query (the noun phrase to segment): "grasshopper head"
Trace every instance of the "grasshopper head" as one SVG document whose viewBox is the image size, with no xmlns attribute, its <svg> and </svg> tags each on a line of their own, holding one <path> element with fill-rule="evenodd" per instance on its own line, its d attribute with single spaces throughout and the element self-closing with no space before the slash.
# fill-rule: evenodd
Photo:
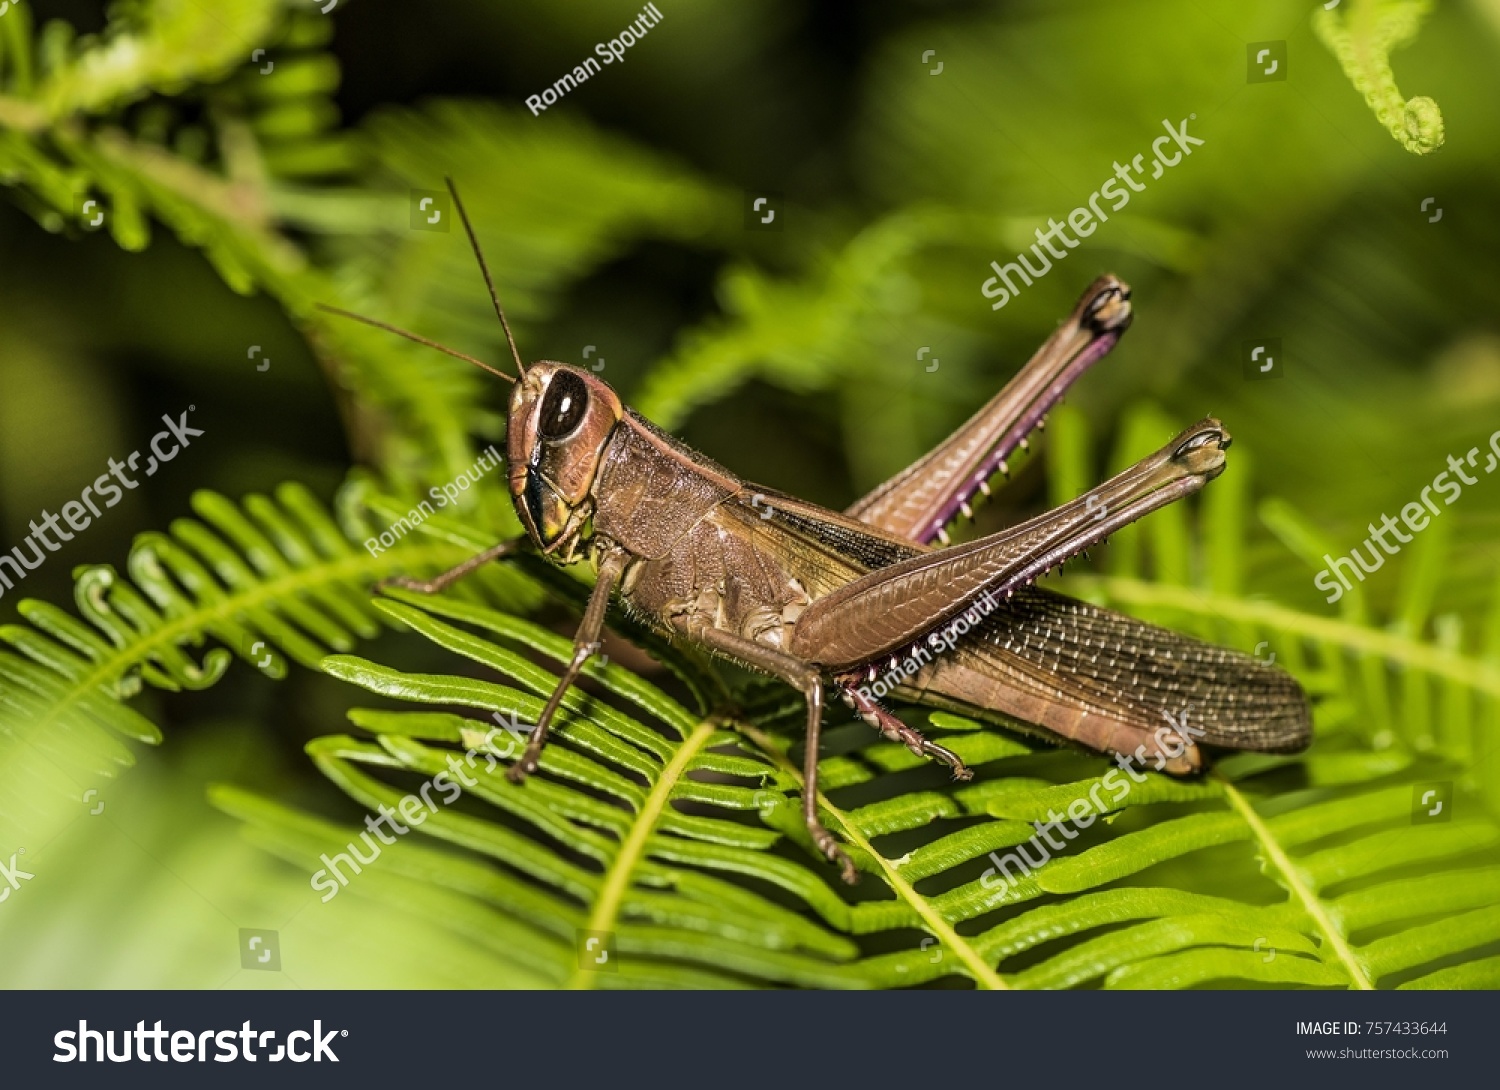
<svg viewBox="0 0 1500 1090">
<path fill-rule="evenodd" d="M 529 366 L 513 389 L 509 409 L 507 442 L 510 490 L 516 509 L 530 537 L 543 552 L 566 562 L 574 561 L 595 506 L 590 493 L 614 428 L 625 412 L 613 389 L 588 371 L 553 361 L 538 361 Z"/>
</svg>

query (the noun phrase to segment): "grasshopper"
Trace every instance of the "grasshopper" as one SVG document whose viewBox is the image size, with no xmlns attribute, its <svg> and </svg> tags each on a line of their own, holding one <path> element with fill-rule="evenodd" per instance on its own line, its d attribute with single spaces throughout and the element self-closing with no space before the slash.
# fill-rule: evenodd
<svg viewBox="0 0 1500 1090">
<path fill-rule="evenodd" d="M 480 566 L 529 547 L 560 566 L 587 561 L 597 573 L 567 665 L 508 777 L 518 784 L 536 770 L 558 706 L 599 644 L 611 600 L 663 631 L 799 689 L 807 704 L 802 815 L 813 845 L 853 883 L 856 869 L 818 817 L 819 736 L 826 697 L 835 693 L 884 736 L 949 767 L 958 780 L 973 775 L 957 755 L 901 721 L 870 691 L 886 689 L 902 701 L 948 710 L 1183 775 L 1205 767 L 1203 746 L 1286 753 L 1306 746 L 1311 730 L 1307 698 L 1293 677 L 1272 665 L 1038 587 L 1035 580 L 1121 527 L 1198 490 L 1223 471 L 1231 436 L 1214 418 L 1202 419 L 1148 457 L 1072 502 L 989 536 L 949 546 L 947 529 L 1020 447 L 1073 382 L 1111 350 L 1132 320 L 1129 288 L 1114 276 L 1101 276 L 1013 380 L 941 445 L 840 513 L 746 481 L 633 413 L 592 371 L 551 360 L 524 365 L 467 214 L 450 180 L 449 186 L 516 364 L 517 377 L 388 324 L 330 307 L 325 308 L 462 358 L 511 383 L 507 440 L 508 488 L 526 534 L 488 549 L 428 581 L 399 576 L 393 583 L 435 594 Z"/>
</svg>

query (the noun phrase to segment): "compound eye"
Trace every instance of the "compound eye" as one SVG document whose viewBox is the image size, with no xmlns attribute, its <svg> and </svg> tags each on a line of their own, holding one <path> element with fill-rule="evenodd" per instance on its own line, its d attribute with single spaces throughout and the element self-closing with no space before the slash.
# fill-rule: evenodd
<svg viewBox="0 0 1500 1090">
<path fill-rule="evenodd" d="M 559 370 L 552 377 L 541 407 L 539 429 L 541 436 L 549 441 L 565 439 L 578 429 L 586 413 L 589 397 L 587 387 L 583 380 L 572 372 Z"/>
</svg>

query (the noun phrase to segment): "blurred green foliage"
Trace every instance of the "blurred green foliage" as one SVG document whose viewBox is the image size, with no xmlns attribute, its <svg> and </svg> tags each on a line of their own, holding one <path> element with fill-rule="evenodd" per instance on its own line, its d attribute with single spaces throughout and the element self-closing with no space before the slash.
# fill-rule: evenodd
<svg viewBox="0 0 1500 1090">
<path fill-rule="evenodd" d="M 266 985 L 269 975 L 237 971 L 228 926 L 285 926 L 300 985 L 523 986 L 567 982 L 568 941 L 526 932 L 525 912 L 470 885 L 474 864 L 420 859 L 325 912 L 305 883 L 308 836 L 336 844 L 365 810 L 335 794 L 301 753 L 365 696 L 305 666 L 357 646 L 374 667 L 451 677 L 454 655 L 388 628 L 364 590 L 389 571 L 430 569 L 515 527 L 502 494 L 484 488 L 455 522 L 374 563 L 357 543 L 503 433 L 504 392 L 461 363 L 314 310 L 323 301 L 371 314 L 495 361 L 506 352 L 461 233 L 412 230 L 412 192 L 459 182 L 526 355 L 579 362 L 590 344 L 625 399 L 745 476 L 838 508 L 921 453 L 993 393 L 1099 271 L 1114 270 L 1134 286 L 1137 322 L 1114 354 L 1079 385 L 1046 444 L 978 520 L 982 532 L 1068 496 L 1210 411 L 1236 436 L 1230 471 L 1209 489 L 1203 516 L 1167 510 L 1117 540 L 1072 589 L 1246 649 L 1269 639 L 1320 697 L 1318 746 L 1306 761 L 1231 764 L 1228 773 L 1272 818 L 1366 792 L 1361 827 L 1303 884 L 1316 907 L 1352 896 L 1361 971 L 1384 986 L 1435 971 L 1493 983 L 1500 924 L 1480 912 L 1494 858 L 1490 817 L 1450 839 L 1392 849 L 1412 782 L 1457 781 L 1462 804 L 1495 813 L 1500 656 L 1495 550 L 1500 493 L 1486 481 L 1333 613 L 1310 583 L 1321 552 L 1342 553 L 1500 424 L 1500 207 L 1493 198 L 1500 170 L 1500 3 L 1448 0 L 1415 29 L 1420 4 L 1351 2 L 1339 55 L 1332 18 L 1301 4 L 938 3 L 825 9 L 779 1 L 661 4 L 665 19 L 630 55 L 538 118 L 519 105 L 635 17 L 634 5 L 339 3 L 141 1 L 114 5 L 10 3 L 0 24 L 0 371 L 0 528 L 6 548 L 190 403 L 206 437 L 0 600 L 8 622 L 22 596 L 62 603 L 75 593 L 72 566 L 113 560 L 128 573 L 81 572 L 78 605 L 98 631 L 33 605 L 0 660 L 0 847 L 26 845 L 38 877 L 0 910 L 0 948 L 37 947 L 0 977 L 9 985 Z M 927 959 L 902 933 L 943 920 L 949 969 L 988 982 L 975 957 L 1018 984 L 1240 980 L 1350 984 L 1335 925 L 1300 913 L 1297 869 L 1256 869 L 1223 798 L 1140 807 L 1091 849 L 1135 860 L 1112 905 L 1068 897 L 1093 883 L 1042 885 L 994 914 L 964 891 L 1010 809 L 921 810 L 947 789 L 861 737 L 830 758 L 865 806 L 891 895 L 902 855 L 958 835 L 964 850 L 905 886 L 878 928 L 823 914 L 813 971 L 745 962 L 716 977 L 711 951 L 653 933 L 635 945 L 660 983 L 898 983 Z M 1007 259 L 1173 121 L 1189 116 L 1204 144 L 999 313 L 979 293 L 991 259 Z M 1203 894 L 1243 909 L 1275 900 L 1311 954 L 1279 977 L 1249 956 L 1255 916 L 1205 927 Z M 1405 37 L 1400 80 L 1441 105 L 1442 150 L 1416 157 L 1392 140 L 1386 50 Z M 490 572 L 464 597 L 566 627 L 569 581 Z M 1098 763 L 1019 746 L 984 777 L 1023 792 L 1084 783 Z M 785 828 L 761 862 L 809 891 L 827 878 Z M 295 868 L 246 851 L 203 797 L 219 779 L 240 785 L 216 796 Z M 1279 381 L 1244 381 L 1242 344 L 1281 337 L 1288 371 Z M 1246 42 L 1287 41 L 1287 81 L 1246 84 Z M 1124 919 L 1152 919 L 1082 977 L 1088 931 Z M 1151 854 L 1167 821 L 1213 809 L 1190 855 Z M 784 194 L 780 232 L 748 229 L 744 207 L 761 190 Z M 669 684 L 716 685 L 688 661 Z M 113 808 L 91 816 L 82 795 L 103 788 Z M 1062 921 L 1083 936 L 1032 947 Z M 107 215 L 96 232 L 82 209 L 91 198 Z"/>
</svg>

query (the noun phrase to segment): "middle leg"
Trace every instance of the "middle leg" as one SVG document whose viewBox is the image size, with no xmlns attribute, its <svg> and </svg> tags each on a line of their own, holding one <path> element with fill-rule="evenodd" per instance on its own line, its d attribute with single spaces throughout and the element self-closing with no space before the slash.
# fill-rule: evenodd
<svg viewBox="0 0 1500 1090">
<path fill-rule="evenodd" d="M 815 846 L 827 859 L 840 867 L 842 879 L 849 884 L 856 884 L 859 876 L 852 862 L 833 836 L 821 822 L 818 811 L 818 765 L 824 686 L 818 670 L 813 666 L 775 649 L 712 626 L 701 621 L 687 625 L 691 636 L 708 646 L 757 669 L 762 670 L 798 688 L 805 695 L 808 714 L 805 741 L 803 797 L 804 823 Z"/>
</svg>

